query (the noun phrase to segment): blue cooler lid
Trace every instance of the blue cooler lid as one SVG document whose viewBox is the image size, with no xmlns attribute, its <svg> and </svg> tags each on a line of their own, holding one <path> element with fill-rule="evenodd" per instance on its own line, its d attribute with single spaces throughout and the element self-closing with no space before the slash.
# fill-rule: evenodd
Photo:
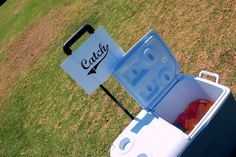
<svg viewBox="0 0 236 157">
<path fill-rule="evenodd" d="M 116 67 L 113 72 L 113 74 L 115 77 L 128 92 L 141 106 L 143 108 L 151 111 L 157 104 L 161 99 L 177 81 L 176 75 L 180 70 L 179 65 L 171 52 L 167 46 L 163 41 L 156 31 L 151 30 L 132 47 L 123 57 L 123 58 Z"/>
</svg>

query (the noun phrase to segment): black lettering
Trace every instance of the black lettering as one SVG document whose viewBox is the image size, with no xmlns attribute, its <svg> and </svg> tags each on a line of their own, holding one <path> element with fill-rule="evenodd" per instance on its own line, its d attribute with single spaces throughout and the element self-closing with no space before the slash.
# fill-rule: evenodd
<svg viewBox="0 0 236 157">
<path fill-rule="evenodd" d="M 88 75 L 93 74 L 91 73 L 96 73 L 96 70 L 98 66 L 105 58 L 106 57 L 109 50 L 109 47 L 107 43 L 105 46 L 100 43 L 99 44 L 99 50 L 96 51 L 98 52 L 93 52 L 91 57 L 88 60 L 84 59 L 81 61 L 81 65 L 83 68 L 84 69 L 88 69 L 93 65 L 94 65 L 88 73 Z"/>
<path fill-rule="evenodd" d="M 89 60 L 89 64 L 92 65 L 93 65 L 93 64 L 96 60 L 95 61 L 93 57 L 92 56 Z"/>
<path fill-rule="evenodd" d="M 95 57 L 96 61 L 99 57 L 98 56 L 98 52 L 97 55 L 94 51 L 93 53 L 93 57 Z M 98 51 L 99 51 L 99 50 L 98 49 Z"/>
<path fill-rule="evenodd" d="M 87 66 L 86 67 L 87 61 L 88 60 L 84 59 L 81 61 L 81 67 L 82 65 L 83 69 L 88 69 L 90 66 L 91 65 Z"/>
<path fill-rule="evenodd" d="M 108 45 L 107 43 L 106 47 L 100 43 L 99 46 L 100 50 L 102 53 L 103 54 L 108 52 Z"/>
<path fill-rule="evenodd" d="M 99 49 L 97 53 L 98 57 L 101 57 L 102 55 L 102 53 Z"/>
<path fill-rule="evenodd" d="M 106 46 L 106 53 L 108 53 L 109 49 L 108 43 Z"/>
</svg>

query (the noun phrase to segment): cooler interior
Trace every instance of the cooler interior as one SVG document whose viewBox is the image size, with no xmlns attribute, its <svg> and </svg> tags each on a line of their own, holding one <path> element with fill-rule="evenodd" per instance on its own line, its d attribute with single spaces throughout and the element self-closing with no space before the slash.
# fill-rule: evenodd
<svg viewBox="0 0 236 157">
<path fill-rule="evenodd" d="M 206 82 L 199 79 L 194 78 L 190 79 L 186 77 L 178 82 L 176 84 L 163 98 L 157 105 L 155 108 L 154 113 L 155 115 L 160 117 L 164 119 L 168 122 L 172 124 L 173 124 L 178 116 L 184 111 L 188 104 L 197 99 L 206 99 L 210 100 L 214 103 L 210 109 L 214 107 L 216 104 L 215 105 L 216 100 L 220 98 L 223 93 L 224 90 L 218 86 L 215 85 L 215 83 L 207 83 L 211 81 Z"/>
</svg>

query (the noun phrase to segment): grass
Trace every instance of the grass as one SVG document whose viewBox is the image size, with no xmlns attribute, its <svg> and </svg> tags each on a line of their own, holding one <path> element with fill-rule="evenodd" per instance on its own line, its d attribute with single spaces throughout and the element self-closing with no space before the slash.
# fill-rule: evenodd
<svg viewBox="0 0 236 157">
<path fill-rule="evenodd" d="M 5 54 L 1 52 L 0 53 L 0 62 L 4 60 L 5 58 Z"/>
<path fill-rule="evenodd" d="M 0 35 L 2 39 L 0 42 L 0 47 L 1 47 L 10 39 L 15 37 L 27 27 L 39 18 L 49 10 L 52 8 L 57 6 L 63 3 L 65 3 L 65 1 L 51 0 L 47 1 L 35 0 L 34 1 L 26 0 L 19 1 L 13 0 L 8 0 L 0 9 L 1 10 L 0 14 L 1 20 Z"/>
<path fill-rule="evenodd" d="M 104 105 L 104 94 L 101 94 L 101 91 L 97 91 L 93 96 L 89 96 L 81 89 L 74 85 L 74 84 L 64 73 L 58 66 L 60 57 L 60 51 L 59 47 L 56 52 L 42 59 L 38 68 L 33 70 L 29 75 L 31 77 L 21 81 L 12 95 L 6 103 L 8 106 L 1 118 L 3 122 L 3 126 L 2 135 L 3 139 L 5 139 L 2 144 L 7 148 L 12 147 L 9 152 L 5 150 L 3 156 L 11 154 L 13 157 L 22 154 L 37 156 L 66 156 L 71 155 L 78 156 L 78 154 L 88 156 L 102 156 L 108 152 L 110 144 L 115 137 L 115 132 L 122 129 L 126 118 L 125 116 L 110 119 L 110 117 L 115 117 L 117 112 L 120 114 L 118 110 L 111 101 L 107 101 Z M 108 128 L 101 132 L 104 126 L 108 121 L 111 125 L 108 126 Z M 47 65 L 44 64 L 49 57 L 51 61 Z M 110 85 L 115 82 L 111 80 L 106 84 Z M 10 141 L 8 137 L 14 137 Z M 8 119 L 12 119 L 13 120 L 9 123 Z M 61 78 L 57 79 L 60 74 Z M 94 153 L 91 149 L 96 150 Z M 109 112 L 113 110 L 116 112 Z"/>
<path fill-rule="evenodd" d="M 0 26 L 0 36 L 4 39 L 0 41 L 0 46 L 3 47 L 14 38 L 20 38 L 22 32 L 29 26 L 45 16 L 48 11 L 57 8 L 69 7 L 70 12 L 68 22 L 63 31 L 59 31 L 60 37 L 50 46 L 24 75 L 19 76 L 14 86 L 3 101 L 1 106 L 0 123 L 0 156 L 87 156 L 109 156 L 109 146 L 130 121 L 99 88 L 93 95 L 88 95 L 69 78 L 59 66 L 66 57 L 63 53 L 61 47 L 63 43 L 81 24 L 90 23 L 96 28 L 100 25 L 104 26 L 112 37 L 127 51 L 135 42 L 151 29 L 156 29 L 167 43 L 180 63 L 184 73 L 197 74 L 202 68 L 219 73 L 222 77 L 223 84 L 232 88 L 235 95 L 236 90 L 235 85 L 236 71 L 234 62 L 236 33 L 234 28 L 235 24 L 235 4 L 232 0 L 227 3 L 210 1 L 200 3 L 196 1 L 177 2 L 135 1 L 123 0 L 115 2 L 111 0 L 105 1 L 77 1 L 37 0 L 33 1 L 25 0 L 23 4 L 15 0 L 10 0 L 1 7 L 0 19 L 4 19 Z M 112 77 L 104 84 L 133 114 L 137 114 L 140 109 L 133 99 L 132 100 Z M 0 54 L 0 62 L 9 56 L 5 51 Z M 81 44 L 85 37 L 76 44 Z M 16 7 L 20 10 L 14 12 Z"/>
</svg>

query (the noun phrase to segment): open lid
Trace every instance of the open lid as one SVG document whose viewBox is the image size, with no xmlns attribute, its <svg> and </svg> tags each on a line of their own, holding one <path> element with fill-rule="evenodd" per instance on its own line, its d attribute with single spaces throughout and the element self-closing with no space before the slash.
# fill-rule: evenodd
<svg viewBox="0 0 236 157">
<path fill-rule="evenodd" d="M 160 100 L 173 85 L 176 81 L 175 76 L 180 70 L 179 65 L 176 60 L 167 46 L 162 40 L 155 30 L 151 30 L 132 47 L 124 56 L 120 62 L 116 67 L 113 72 L 113 74 L 115 77 L 121 84 L 135 99 L 141 106 L 143 108 L 147 110 L 152 110 Z"/>
</svg>

